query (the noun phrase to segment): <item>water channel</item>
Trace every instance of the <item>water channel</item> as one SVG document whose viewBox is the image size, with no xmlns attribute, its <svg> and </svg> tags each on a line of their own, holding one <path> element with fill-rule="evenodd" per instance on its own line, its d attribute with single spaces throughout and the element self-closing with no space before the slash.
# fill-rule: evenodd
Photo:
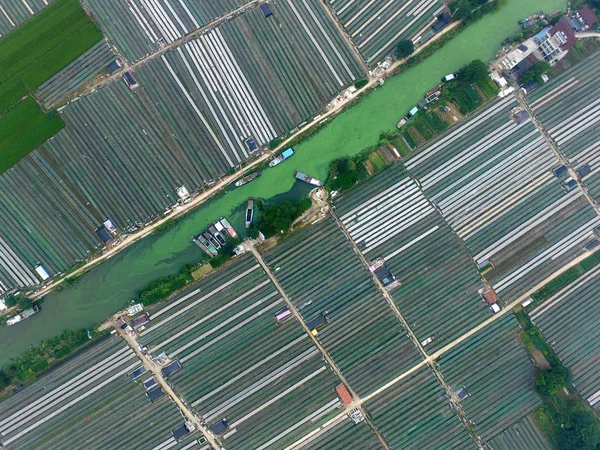
<svg viewBox="0 0 600 450">
<path fill-rule="evenodd" d="M 277 167 L 265 171 L 262 176 L 250 184 L 234 190 L 188 214 L 177 225 L 158 235 L 149 236 L 102 263 L 80 278 L 74 286 L 46 296 L 41 313 L 11 327 L 0 326 L 0 366 L 42 340 L 56 335 L 64 328 L 88 327 L 100 322 L 129 303 L 137 291 L 149 282 L 161 276 L 176 273 L 184 264 L 197 261 L 203 254 L 191 241 L 190 237 L 205 228 L 209 222 L 223 216 L 229 217 L 236 229 L 243 227 L 243 208 L 248 197 L 268 198 L 306 190 L 301 186 L 294 186 L 293 171 L 301 170 L 321 179 L 325 179 L 330 161 L 341 156 L 352 155 L 367 147 L 375 144 L 383 131 L 392 130 L 399 119 L 422 98 L 423 94 L 440 81 L 442 76 L 452 72 L 474 59 L 491 60 L 505 37 L 517 31 L 519 19 L 540 10 L 548 12 L 565 7 L 564 0 L 509 0 L 499 11 L 478 21 L 420 64 L 390 79 L 355 106 L 340 115 L 321 131 L 297 147 L 294 157 Z"/>
</svg>

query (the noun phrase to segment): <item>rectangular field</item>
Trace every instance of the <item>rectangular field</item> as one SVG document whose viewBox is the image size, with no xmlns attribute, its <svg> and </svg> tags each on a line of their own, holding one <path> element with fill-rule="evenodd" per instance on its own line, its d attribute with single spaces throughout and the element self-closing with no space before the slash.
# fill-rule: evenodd
<svg viewBox="0 0 600 450">
<path fill-rule="evenodd" d="M 3 0 L 2 4 L 0 4 L 0 38 L 4 37 L 21 24 L 31 19 L 36 14 L 46 7 L 54 2 L 54 0 Z"/>
<path fill-rule="evenodd" d="M 286 305 L 283 299 L 255 259 L 248 254 L 204 279 L 163 306 L 151 311 L 151 320 L 138 341 L 154 356 L 164 352 L 172 359 L 177 359 L 182 366 L 181 370 L 167 379 L 190 407 L 210 426 L 226 417 L 231 427 L 221 438 L 227 449 L 250 448 L 284 448 L 340 412 L 340 402 L 334 390 L 339 382 L 305 332 L 293 317 L 279 324 L 274 316 Z"/>
<path fill-rule="evenodd" d="M 574 169 L 578 170 L 589 164 L 591 169 L 589 173 L 582 175 L 582 179 L 596 200 L 600 199 L 600 153 L 598 149 L 600 142 L 600 86 L 597 81 L 600 74 L 600 55 L 596 53 L 533 92 L 526 98 L 537 117 L 572 165 Z"/>
<path fill-rule="evenodd" d="M 375 426 L 381 433 L 392 450 L 417 449 L 452 449 L 461 450 L 478 448 L 457 414 L 450 408 L 450 402 L 442 387 L 429 367 L 423 367 L 387 390 L 366 402 L 365 407 Z"/>
<path fill-rule="evenodd" d="M 499 434 L 488 442 L 488 448 L 491 450 L 513 450 L 517 449 L 540 450 L 550 450 L 552 448 L 531 417 L 527 416 Z"/>
<path fill-rule="evenodd" d="M 473 423 L 477 434 L 485 443 L 529 414 L 541 401 L 534 387 L 535 368 L 521 344 L 518 337 L 520 328 L 513 314 L 509 313 L 480 330 L 442 356 L 436 363 L 443 377 L 454 392 L 464 389 L 468 395 L 460 402 L 467 416 Z"/>
<path fill-rule="evenodd" d="M 570 369 L 573 375 L 573 383 L 583 398 L 588 401 L 593 408 L 600 412 L 600 342 L 598 338 L 598 323 L 600 316 L 600 302 L 598 302 L 598 294 L 600 286 L 600 268 L 595 268 L 542 303 L 529 313 L 531 319 L 551 345 L 563 364 Z"/>
<path fill-rule="evenodd" d="M 385 259 L 387 266 L 401 284 L 391 291 L 391 295 L 420 342 L 432 339 L 427 345 L 426 350 L 439 348 L 489 317 L 490 311 L 483 303 L 478 292 L 484 285 L 469 255 L 441 217 L 424 196 L 417 184 L 408 177 L 400 165 L 395 165 L 355 187 L 334 203 L 336 213 L 368 261 L 381 257 Z"/>
<path fill-rule="evenodd" d="M 449 130 L 405 163 L 407 170 L 418 179 L 426 195 L 435 203 L 457 235 L 461 238 L 480 268 L 492 268 L 484 274 L 495 290 L 507 301 L 522 293 L 582 251 L 591 238 L 591 232 L 600 222 L 581 190 L 575 189 L 568 193 L 564 192 L 560 185 L 569 175 L 554 176 L 553 171 L 561 164 L 527 114 L 514 98 L 508 97 L 492 102 L 467 120 Z"/>
<path fill-rule="evenodd" d="M 319 331 L 317 337 L 354 390 L 361 396 L 368 394 L 421 361 L 418 350 L 407 334 L 401 323 L 376 287 L 367 268 L 362 263 L 333 219 L 327 217 L 295 234 L 264 255 L 265 260 L 307 324 L 325 314 L 330 324 Z"/>
<path fill-rule="evenodd" d="M 0 433 L 3 445 L 10 449 L 59 449 L 63 450 L 125 448 L 169 448 L 177 450 L 184 449 L 200 449 L 201 445 L 193 440 L 199 438 L 196 433 L 186 435 L 178 442 L 172 437 L 172 431 L 185 423 L 185 418 L 166 394 L 152 402 L 141 382 L 151 377 L 147 373 L 134 380 L 129 375 L 143 365 L 133 351 L 118 337 L 108 336 L 40 377 L 35 383 L 0 404 Z"/>
<path fill-rule="evenodd" d="M 331 7 L 342 25 L 354 41 L 358 49 L 363 56 L 368 65 L 374 65 L 386 57 L 395 53 L 396 47 L 401 40 L 415 39 L 423 29 L 432 24 L 444 8 L 444 4 L 437 0 L 420 0 L 416 1 L 408 0 L 330 0 Z"/>
</svg>

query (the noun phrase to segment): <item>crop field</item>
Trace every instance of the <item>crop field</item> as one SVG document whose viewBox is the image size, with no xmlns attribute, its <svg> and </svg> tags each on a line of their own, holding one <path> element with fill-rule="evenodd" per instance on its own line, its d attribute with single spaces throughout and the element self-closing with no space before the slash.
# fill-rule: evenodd
<svg viewBox="0 0 600 450">
<path fill-rule="evenodd" d="M 563 364 L 571 370 L 573 377 L 573 383 L 581 395 L 595 410 L 600 411 L 600 375 L 598 363 L 600 359 L 600 343 L 598 339 L 598 319 L 600 315 L 600 304 L 598 300 L 598 290 L 600 286 L 600 268 L 596 268 L 587 273 L 542 303 L 529 313 L 531 319 L 551 345 Z"/>
<path fill-rule="evenodd" d="M 600 199 L 600 155 L 597 150 L 600 143 L 600 87 L 597 82 L 600 71 L 600 56 L 596 53 L 535 91 L 527 99 L 536 116 L 570 162 L 576 171 L 589 163 L 592 172 L 584 175 L 582 179 L 596 200 Z"/>
<path fill-rule="evenodd" d="M 156 355 L 165 352 L 170 358 L 179 360 L 183 368 L 168 379 L 178 393 L 211 426 L 225 417 L 231 428 L 222 437 L 225 446 L 230 449 L 243 448 L 263 449 L 273 445 L 280 449 L 294 442 L 339 412 L 340 402 L 334 390 L 339 382 L 298 322 L 292 317 L 278 324 L 275 316 L 286 304 L 253 256 L 245 256 L 186 291 L 162 308 L 151 312 L 151 321 L 141 333 L 140 343 L 147 346 L 150 353 Z"/>
<path fill-rule="evenodd" d="M 407 334 L 401 323 L 374 284 L 369 271 L 362 263 L 333 219 L 327 217 L 319 222 L 293 235 L 284 242 L 264 255 L 265 260 L 307 324 L 323 314 L 328 318 L 330 324 L 318 332 L 317 337 L 353 389 L 362 396 L 375 390 L 421 360 L 418 350 Z"/>
<path fill-rule="evenodd" d="M 107 66 L 116 59 L 112 50 L 103 39 L 59 72 L 42 84 L 35 93 L 38 98 L 42 101 L 47 109 L 54 107 L 67 95 L 75 91 L 85 83 L 100 73 L 106 70 Z"/>
<path fill-rule="evenodd" d="M 418 37 L 420 31 L 433 23 L 444 7 L 443 3 L 437 0 L 421 0 L 414 2 L 410 0 L 375 0 L 371 1 L 341 0 L 333 0 L 329 2 L 340 22 L 351 37 L 365 60 L 370 65 L 374 65 L 388 56 L 395 53 L 396 47 L 401 40 L 414 39 Z"/>
<path fill-rule="evenodd" d="M 329 424 L 324 426 L 316 433 L 309 438 L 305 439 L 301 444 L 291 447 L 290 450 L 309 450 L 313 449 L 326 450 L 335 450 L 356 448 L 362 450 L 382 450 L 383 448 L 375 435 L 366 423 L 355 424 L 350 421 L 347 416 L 343 416 Z"/>
<path fill-rule="evenodd" d="M 8 77 L 18 76 L 29 90 L 34 89 L 70 63 L 102 39 L 102 34 L 95 25 L 84 12 L 77 0 L 58 0 L 50 7 L 0 41 L 0 70 Z"/>
<path fill-rule="evenodd" d="M 133 381 L 129 374 L 142 365 L 133 351 L 118 338 L 111 336 L 104 339 L 40 377 L 34 384 L 0 404 L 0 430 L 4 445 L 11 449 L 68 449 L 146 448 L 158 448 L 167 445 L 172 449 L 199 449 L 200 445 L 187 436 L 177 443 L 170 432 L 185 423 L 185 418 L 171 400 L 166 396 L 151 402 L 140 381 L 149 377 L 145 374 Z"/>
<path fill-rule="evenodd" d="M 560 165 L 558 160 L 530 119 L 526 112 L 519 112 L 518 103 L 512 98 L 498 99 L 458 126 L 451 129 L 406 162 L 406 169 L 418 179 L 427 196 L 436 204 L 450 225 L 466 245 L 480 268 L 493 267 L 485 276 L 495 290 L 507 300 L 517 296 L 582 251 L 591 238 L 591 231 L 600 221 L 579 189 L 565 193 L 561 186 L 567 175 L 557 178 L 552 171 Z"/>
<path fill-rule="evenodd" d="M 426 199 L 415 182 L 408 178 L 401 166 L 395 165 L 352 189 L 335 203 L 336 213 L 369 262 L 381 256 L 401 285 L 390 292 L 401 312 L 421 342 L 429 338 L 434 340 L 425 347 L 428 351 L 442 346 L 489 317 L 490 311 L 483 303 L 478 292 L 484 285 L 468 254 L 437 212 Z"/>
<path fill-rule="evenodd" d="M 364 72 L 354 54 L 342 37 L 319 0 L 296 2 L 289 0 L 279 0 L 270 4 L 274 16 L 265 18 L 261 10 L 256 8 L 220 27 L 223 37 L 242 68 L 246 69 L 246 76 L 256 92 L 260 102 L 281 135 L 307 119 L 335 97 L 340 90 L 363 77 Z"/>
<path fill-rule="evenodd" d="M 0 4 L 0 38 L 1 38 L 23 23 L 30 19 L 48 5 L 53 3 L 55 0 L 3 0 L 2 4 Z"/>
<path fill-rule="evenodd" d="M 382 434 L 392 450 L 415 449 L 454 449 L 461 450 L 477 448 L 475 443 L 457 415 L 450 407 L 450 401 L 441 385 L 429 367 L 424 367 L 382 393 L 366 402 L 365 407 L 375 426 Z"/>
<path fill-rule="evenodd" d="M 513 450 L 517 449 L 540 450 L 550 450 L 551 447 L 529 415 L 521 420 L 505 430 L 487 443 L 487 447 L 491 450 Z"/>
<path fill-rule="evenodd" d="M 542 402 L 535 390 L 534 381 L 535 368 L 521 345 L 517 334 L 521 330 L 513 314 L 507 314 L 479 331 L 443 355 L 436 363 L 442 375 L 452 390 L 457 393 L 462 387 L 469 395 L 461 401 L 462 408 L 473 423 L 478 436 L 485 442 L 490 440 L 503 430 L 509 427 L 523 418 Z"/>
<path fill-rule="evenodd" d="M 133 62 L 169 43 L 246 4 L 250 0 L 182 0 L 175 2 L 164 0 L 149 2 L 142 0 L 84 0 L 102 28 L 129 62 Z"/>
</svg>

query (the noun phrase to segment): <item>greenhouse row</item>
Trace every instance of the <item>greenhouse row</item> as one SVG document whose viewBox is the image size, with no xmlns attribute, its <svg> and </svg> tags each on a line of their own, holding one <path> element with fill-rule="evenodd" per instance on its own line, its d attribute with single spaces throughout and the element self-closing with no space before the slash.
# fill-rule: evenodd
<svg viewBox="0 0 600 450">
<path fill-rule="evenodd" d="M 85 259 L 105 244 L 95 231 L 108 219 L 115 227 L 116 233 L 152 222 L 179 200 L 177 189 L 182 186 L 192 193 L 252 156 L 251 152 L 293 128 L 317 112 L 343 88 L 362 76 L 362 68 L 318 0 L 308 0 L 297 5 L 287 0 L 271 5 L 269 17 L 258 7 L 189 42 L 148 62 L 129 74 L 127 80 L 117 79 L 98 91 L 70 103 L 59 112 L 66 123 L 66 128 L 1 176 L 0 184 L 11 186 L 5 192 L 20 192 L 20 199 L 10 196 L 0 197 L 0 207 L 9 218 L 0 230 L 5 249 L 1 251 L 0 282 L 4 284 L 3 290 L 37 284 L 39 280 L 33 269 L 40 263 L 50 277 Z M 62 100 L 85 81 L 103 71 L 113 58 L 111 49 L 103 41 L 41 87 L 37 94 L 50 106 Z M 46 211 L 48 204 L 53 205 L 51 217 L 42 219 L 39 211 Z"/>
<path fill-rule="evenodd" d="M 469 433 L 454 410 L 450 407 L 450 401 L 441 385 L 429 367 L 423 367 L 375 397 L 366 402 L 365 409 L 376 427 L 381 433 L 392 450 L 415 449 L 429 449 L 438 448 L 462 450 L 478 448 Z"/>
<path fill-rule="evenodd" d="M 102 40 L 70 64 L 39 87 L 35 93 L 38 98 L 42 101 L 48 110 L 59 105 L 69 95 L 73 93 L 85 83 L 101 73 L 106 72 L 107 66 L 115 60 L 115 56 L 112 50 L 106 42 Z"/>
<path fill-rule="evenodd" d="M 550 450 L 551 446 L 547 441 L 531 418 L 531 416 L 527 416 L 502 432 L 487 443 L 490 450 L 515 450 L 519 449 L 540 450 Z"/>
<path fill-rule="evenodd" d="M 479 268 L 486 269 L 485 277 L 507 301 L 522 294 L 574 256 L 582 253 L 586 245 L 593 239 L 592 230 L 600 223 L 592 207 L 580 189 L 564 189 L 568 174 L 532 122 L 529 116 L 512 97 L 495 100 L 472 117 L 438 138 L 405 163 L 408 171 L 418 179 L 425 193 L 438 207 L 450 225 L 467 246 Z"/>
<path fill-rule="evenodd" d="M 600 315 L 600 302 L 598 302 L 598 290 L 600 286 L 600 269 L 596 268 L 585 274 L 542 303 L 529 313 L 531 319 L 551 345 L 563 364 L 570 369 L 573 375 L 573 383 L 582 397 L 588 401 L 593 408 L 600 411 L 600 379 L 598 375 L 598 362 L 600 358 L 600 343 L 598 339 L 598 319 Z"/>
<path fill-rule="evenodd" d="M 285 314 L 286 304 L 277 290 L 252 256 L 244 256 L 175 298 L 164 307 L 150 313 L 151 321 L 140 334 L 139 343 L 148 348 L 148 352 L 156 358 L 163 354 L 180 362 L 182 369 L 168 378 L 168 382 L 193 410 L 197 412 L 213 431 L 225 420 L 228 425 L 220 434 L 226 448 L 284 448 L 340 412 L 340 403 L 334 389 L 339 382 L 309 337 L 291 314 Z"/>
<path fill-rule="evenodd" d="M 522 330 L 513 314 L 506 314 L 477 332 L 443 355 L 436 363 L 443 377 L 454 392 L 462 391 L 461 405 L 468 418 L 473 424 L 478 436 L 485 442 L 491 439 L 504 429 L 526 416 L 541 403 L 541 399 L 535 390 L 534 383 L 535 368 L 521 344 L 517 334 Z"/>
<path fill-rule="evenodd" d="M 183 0 L 176 2 L 165 0 L 84 0 L 101 27 L 126 59 L 130 62 L 136 61 L 181 37 L 250 2 L 243 0 Z"/>
<path fill-rule="evenodd" d="M 154 448 L 165 445 L 174 450 L 200 449 L 197 433 L 189 432 L 175 440 L 172 432 L 185 424 L 185 418 L 173 402 L 164 395 L 151 401 L 141 381 L 149 377 L 145 373 L 134 379 L 132 373 L 143 364 L 133 352 L 120 338 L 109 335 L 95 343 L 89 348 L 64 362 L 38 379 L 35 383 L 0 404 L 0 431 L 4 445 L 12 449 L 103 449 L 119 447 Z"/>
<path fill-rule="evenodd" d="M 597 124 L 600 119 L 600 100 L 598 96 L 600 89 L 597 82 L 600 71 L 600 55 L 593 55 L 585 61 L 562 74 L 540 88 L 527 98 L 536 116 L 575 170 L 596 200 L 600 199 L 600 157 L 597 150 L 600 143 L 600 129 Z"/>
<path fill-rule="evenodd" d="M 4 0 L 0 5 L 0 38 L 12 31 L 12 30 L 28 20 L 34 15 L 56 0 Z"/>
<path fill-rule="evenodd" d="M 363 450 L 381 450 L 384 448 L 368 425 L 364 422 L 358 424 L 354 424 L 344 415 L 323 426 L 315 433 L 313 433 L 296 446 L 290 447 L 290 450 L 308 450 L 312 449 L 327 450 L 334 450 L 356 448 Z"/>
<path fill-rule="evenodd" d="M 416 40 L 424 29 L 432 25 L 435 21 L 437 16 L 445 9 L 444 3 L 437 0 L 375 0 L 367 2 L 357 2 L 353 0 L 338 0 L 330 2 L 335 14 L 342 25 L 353 40 L 368 65 L 374 65 L 378 62 L 395 53 L 397 44 L 403 40 Z"/>
<path fill-rule="evenodd" d="M 358 257 L 333 219 L 327 217 L 319 222 L 295 234 L 280 245 L 266 253 L 264 257 L 277 279 L 311 330 L 311 323 L 323 322 L 313 332 L 357 394 L 361 396 L 369 394 L 421 361 L 419 352 L 399 320 L 376 287 L 368 270 Z"/>
<path fill-rule="evenodd" d="M 469 255 L 438 213 L 428 202 L 416 185 L 399 165 L 395 165 L 356 187 L 334 204 L 336 212 L 369 261 L 383 257 L 386 265 L 401 285 L 390 292 L 398 307 L 427 352 L 440 348 L 489 317 L 490 311 L 482 301 L 478 292 L 484 285 Z"/>
</svg>

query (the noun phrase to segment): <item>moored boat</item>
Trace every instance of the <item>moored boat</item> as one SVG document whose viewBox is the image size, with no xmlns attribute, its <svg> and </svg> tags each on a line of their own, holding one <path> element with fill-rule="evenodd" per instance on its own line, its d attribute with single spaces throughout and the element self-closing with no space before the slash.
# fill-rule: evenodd
<svg viewBox="0 0 600 450">
<path fill-rule="evenodd" d="M 245 219 L 245 228 L 249 228 L 252 222 L 253 218 L 253 213 L 254 201 L 251 197 L 248 201 Z"/>
<path fill-rule="evenodd" d="M 299 180 L 315 186 L 322 186 L 322 182 L 318 179 L 312 177 L 302 172 L 298 171 L 297 171 L 295 172 L 294 173 L 294 177 Z"/>
<path fill-rule="evenodd" d="M 227 219 L 222 217 L 220 220 L 220 222 L 221 224 L 232 238 L 237 238 L 237 234 L 234 229 L 228 221 Z"/>
<path fill-rule="evenodd" d="M 235 186 L 238 187 L 242 186 L 252 181 L 257 178 L 261 175 L 261 174 L 260 170 L 246 176 L 235 182 Z"/>
<path fill-rule="evenodd" d="M 19 314 L 7 320 L 7 325 L 13 325 L 39 312 L 40 310 L 38 306 L 33 304 L 32 308 L 27 309 L 23 311 Z"/>
<path fill-rule="evenodd" d="M 292 148 L 288 148 L 270 162 L 269 163 L 269 167 L 273 167 L 279 164 L 290 157 L 294 154 L 294 150 Z"/>
</svg>

